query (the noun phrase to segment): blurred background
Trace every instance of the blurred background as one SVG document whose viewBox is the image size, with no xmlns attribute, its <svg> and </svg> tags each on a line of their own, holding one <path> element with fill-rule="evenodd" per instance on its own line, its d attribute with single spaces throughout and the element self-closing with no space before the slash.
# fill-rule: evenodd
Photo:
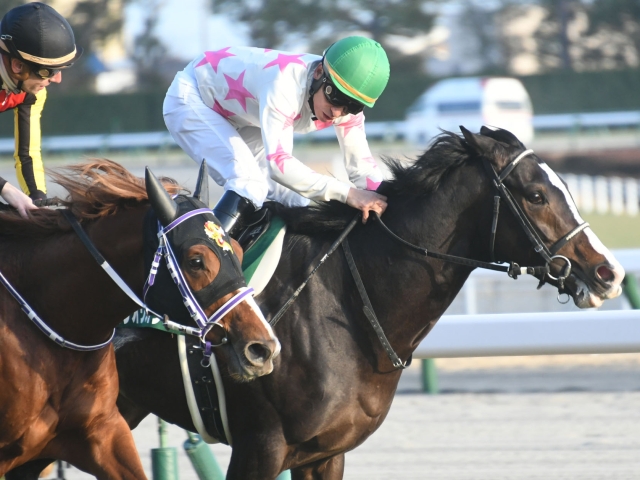
<svg viewBox="0 0 640 480">
<path fill-rule="evenodd" d="M 640 5 L 637 0 L 442 0 L 438 1 L 404 0 L 57 0 L 48 2 L 68 18 L 85 53 L 74 67 L 63 72 L 63 83 L 51 86 L 42 119 L 45 167 L 57 161 L 76 161 L 90 153 L 122 160 L 177 162 L 186 161 L 166 131 L 161 113 L 164 94 L 176 72 L 203 51 L 234 45 L 248 45 L 321 54 L 324 48 L 340 37 L 359 34 L 377 39 L 388 52 L 393 70 L 389 85 L 374 109 L 366 109 L 367 130 L 375 154 L 413 157 L 443 128 L 456 129 L 460 123 L 476 131 L 483 123 L 512 129 L 527 144 L 543 156 L 557 171 L 564 174 L 583 212 L 612 247 L 633 247 L 639 242 L 636 180 L 640 175 Z M 298 138 L 296 154 L 304 162 L 332 165 L 339 151 L 331 130 Z M 0 115 L 0 165 L 10 166 L 13 149 L 13 115 Z M 514 77 L 525 93 L 511 96 L 500 86 L 492 88 L 488 77 Z M 15 0 L 0 0 L 0 13 L 20 3 Z M 442 85 L 443 80 L 453 78 L 455 82 Z"/>
<path fill-rule="evenodd" d="M 88 156 L 110 157 L 141 175 L 145 165 L 152 165 L 157 174 L 173 176 L 189 188 L 194 185 L 198 167 L 175 146 L 161 118 L 164 94 L 175 74 L 202 51 L 244 45 L 320 54 L 330 43 L 344 36 L 358 34 L 374 38 L 384 46 L 391 60 L 391 82 L 373 110 L 366 108 L 367 132 L 376 160 L 388 155 L 409 160 L 422 152 L 440 128 L 455 129 L 460 124 L 477 131 L 483 123 L 511 129 L 565 179 L 585 219 L 635 279 L 640 272 L 640 100 L 640 1 L 632 0 L 82 0 L 46 1 L 69 20 L 85 53 L 75 67 L 64 71 L 62 84 L 51 86 L 42 119 L 43 157 L 46 168 L 79 161 Z M 404 466 L 402 478 L 426 478 L 420 471 L 429 467 L 429 478 L 636 478 L 640 468 L 637 403 L 640 398 L 640 353 L 609 355 L 570 355 L 452 359 L 436 359 L 439 399 L 418 393 L 425 387 L 424 366 L 417 361 L 403 374 L 398 397 L 387 421 L 372 439 L 348 457 L 346 478 L 397 478 L 398 467 Z M 561 305 L 550 286 L 537 291 L 535 282 L 474 273 L 447 314 L 575 311 L 573 304 Z M 331 129 L 297 138 L 294 155 L 321 172 L 344 177 L 339 148 Z M 13 182 L 13 115 L 0 115 L 0 175 Z M 134 432 L 146 466 L 149 448 L 156 444 L 155 418 Z M 631 309 L 631 304 L 625 296 L 606 302 L 602 309 Z M 213 448 L 225 468 L 230 451 L 219 445 Z M 425 436 L 422 426 L 435 419 L 439 434 Z M 0 0 L 1 13 L 22 2 Z M 184 440 L 184 432 L 174 432 L 176 447 Z M 495 77 L 512 79 L 510 84 L 495 82 Z M 423 462 L 424 451 L 438 454 Z M 50 195 L 59 193 L 49 184 Z"/>
</svg>

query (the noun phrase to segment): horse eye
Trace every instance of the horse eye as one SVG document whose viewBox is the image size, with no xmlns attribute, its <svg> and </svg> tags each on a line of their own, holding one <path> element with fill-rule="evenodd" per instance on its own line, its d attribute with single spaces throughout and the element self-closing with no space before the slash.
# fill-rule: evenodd
<svg viewBox="0 0 640 480">
<path fill-rule="evenodd" d="M 529 195 L 528 194 L 527 200 L 531 203 L 535 204 L 539 204 L 543 203 L 544 199 L 544 198 L 539 192 L 535 192 Z"/>
<path fill-rule="evenodd" d="M 204 267 L 204 263 L 201 257 L 197 256 L 199 257 L 190 258 L 188 262 L 191 269 L 196 270 L 203 269 Z"/>
</svg>

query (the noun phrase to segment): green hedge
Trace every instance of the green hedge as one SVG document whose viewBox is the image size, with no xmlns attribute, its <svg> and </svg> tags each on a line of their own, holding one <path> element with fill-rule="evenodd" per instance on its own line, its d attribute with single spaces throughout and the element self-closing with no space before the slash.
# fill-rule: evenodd
<svg viewBox="0 0 640 480">
<path fill-rule="evenodd" d="M 43 115 L 42 126 L 44 135 L 59 135 L 159 131 L 165 129 L 162 114 L 163 92 L 111 95 L 85 95 L 69 96 L 57 95 L 54 85 L 50 89 Z M 520 77 L 531 95 L 535 114 L 634 110 L 640 110 L 640 69 L 579 73 L 558 73 Z M 404 112 L 423 91 L 437 79 L 414 79 L 400 76 L 392 77 L 387 90 L 374 109 L 367 109 L 365 113 L 370 121 L 400 120 L 404 118 Z M 11 113 L 0 114 L 0 137 L 11 137 L 13 130 Z"/>
<path fill-rule="evenodd" d="M 578 73 L 571 72 L 520 77 L 531 97 L 535 114 L 541 114 L 640 110 L 640 68 L 630 70 L 591 72 Z"/>
</svg>

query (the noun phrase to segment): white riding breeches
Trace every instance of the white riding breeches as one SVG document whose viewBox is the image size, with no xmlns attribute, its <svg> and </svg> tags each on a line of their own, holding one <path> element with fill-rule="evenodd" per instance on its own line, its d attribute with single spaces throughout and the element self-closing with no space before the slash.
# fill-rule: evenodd
<svg viewBox="0 0 640 480">
<path fill-rule="evenodd" d="M 199 164 L 206 159 L 210 176 L 226 190 L 231 190 L 251 201 L 259 209 L 265 200 L 272 200 L 288 206 L 305 206 L 309 204 L 309 199 L 271 180 L 266 162 L 261 132 L 261 128 L 250 126 L 236 129 L 223 117 L 204 104 L 194 79 L 184 72 L 180 72 L 174 80 L 166 95 L 163 106 L 163 113 L 166 126 L 177 144 L 195 161 Z"/>
</svg>

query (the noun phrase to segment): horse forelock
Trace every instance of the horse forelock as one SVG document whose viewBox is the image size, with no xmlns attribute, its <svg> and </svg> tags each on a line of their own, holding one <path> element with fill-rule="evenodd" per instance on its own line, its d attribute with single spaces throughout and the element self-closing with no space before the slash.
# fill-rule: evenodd
<svg viewBox="0 0 640 480">
<path fill-rule="evenodd" d="M 67 190 L 68 196 L 62 201 L 62 205 L 70 209 L 79 220 L 95 220 L 114 214 L 123 209 L 136 207 L 149 202 L 144 180 L 135 176 L 120 164 L 106 159 L 93 159 L 83 163 L 56 168 L 47 171 L 53 180 Z M 55 210 L 42 208 L 29 211 L 29 218 L 23 219 L 14 211 L 9 210 L 0 212 L 0 236 L 44 236 L 63 231 L 69 231 L 71 228 L 67 221 Z M 175 180 L 163 177 L 161 181 L 170 194 L 178 194 L 182 189 Z"/>
</svg>

